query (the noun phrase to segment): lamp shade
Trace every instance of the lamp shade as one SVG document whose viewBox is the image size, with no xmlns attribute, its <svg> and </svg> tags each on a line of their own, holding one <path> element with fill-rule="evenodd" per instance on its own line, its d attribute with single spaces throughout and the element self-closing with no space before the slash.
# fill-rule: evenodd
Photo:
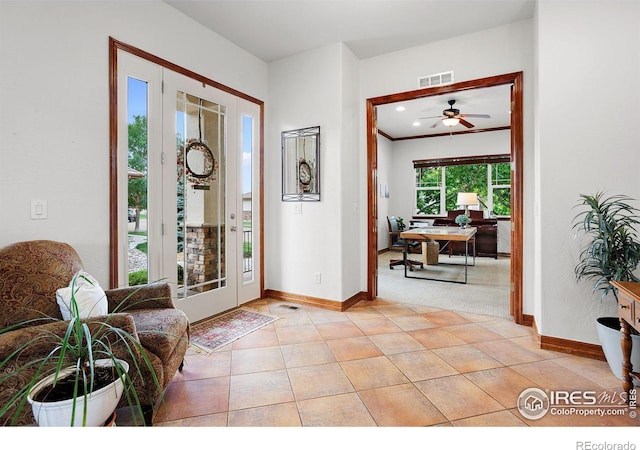
<svg viewBox="0 0 640 450">
<path fill-rule="evenodd" d="M 457 195 L 457 200 L 456 204 L 460 206 L 464 206 L 475 205 L 479 203 L 477 193 L 459 192 Z"/>
<path fill-rule="evenodd" d="M 452 127 L 458 124 L 460 120 L 459 118 L 454 118 L 448 117 L 450 118 L 444 118 L 442 121 L 445 126 Z"/>
</svg>

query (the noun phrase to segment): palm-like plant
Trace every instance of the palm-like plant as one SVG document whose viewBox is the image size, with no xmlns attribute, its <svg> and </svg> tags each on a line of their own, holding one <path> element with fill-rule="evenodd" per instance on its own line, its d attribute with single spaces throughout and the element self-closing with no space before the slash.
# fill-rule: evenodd
<svg viewBox="0 0 640 450">
<path fill-rule="evenodd" d="M 25 321 L 0 330 L 0 334 L 31 325 L 38 325 L 36 334 L 29 340 L 21 342 L 4 360 L 0 360 L 0 387 L 3 383 L 14 384 L 13 379 L 20 379 L 23 373 L 29 373 L 27 383 L 20 387 L 7 403 L 0 405 L 0 418 L 5 418 L 9 424 L 14 424 L 27 403 L 27 397 L 39 381 L 49 376 L 53 378 L 52 389 L 58 384 L 67 386 L 71 391 L 68 398 L 73 399 L 70 425 L 76 424 L 87 425 L 87 411 L 88 399 L 92 393 L 104 386 L 104 381 L 96 369 L 96 359 L 110 360 L 112 364 L 110 382 L 120 377 L 124 385 L 124 394 L 131 409 L 134 422 L 143 424 L 143 408 L 134 386 L 134 377 L 144 377 L 155 385 L 160 386 L 151 361 L 136 336 L 131 319 L 125 314 L 118 314 L 118 309 L 109 315 L 80 320 L 79 306 L 75 296 L 77 280 L 82 274 L 76 274 L 71 282 L 70 319 L 66 321 L 53 317 L 46 317 Z M 12 369 L 14 358 L 22 358 L 26 360 L 25 364 Z M 132 362 L 126 369 L 122 363 L 125 357 Z"/>
<path fill-rule="evenodd" d="M 616 292 L 610 281 L 640 281 L 634 273 L 640 262 L 640 243 L 638 239 L 636 227 L 640 225 L 639 210 L 628 203 L 635 200 L 625 195 L 615 195 L 606 197 L 602 191 L 592 195 L 580 194 L 580 200 L 576 207 L 584 209 L 574 217 L 573 228 L 582 231 L 588 239 L 586 243 L 580 251 L 579 260 L 574 270 L 577 280 L 585 279 L 593 280 L 593 292 L 600 291 L 602 299 L 612 292 L 617 302 Z"/>
</svg>

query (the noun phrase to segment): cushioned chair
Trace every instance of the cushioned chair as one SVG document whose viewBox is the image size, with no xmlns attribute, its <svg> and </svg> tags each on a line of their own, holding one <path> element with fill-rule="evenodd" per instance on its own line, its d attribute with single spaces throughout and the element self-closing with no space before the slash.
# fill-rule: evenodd
<svg viewBox="0 0 640 450">
<path fill-rule="evenodd" d="M 400 237 L 401 230 L 399 230 L 398 222 L 394 216 L 388 216 L 387 219 L 389 230 L 389 250 L 394 251 L 398 251 L 405 252 L 405 240 Z M 422 253 L 421 244 L 418 242 L 409 242 L 409 253 Z M 420 261 L 412 260 L 407 257 L 408 268 L 412 271 L 414 267 L 423 267 L 423 263 Z M 389 265 L 390 269 L 398 265 L 404 265 L 404 258 L 402 259 L 391 259 Z"/>
<path fill-rule="evenodd" d="M 24 343 L 42 335 L 44 330 L 58 334 L 65 332 L 66 326 L 56 300 L 56 289 L 68 286 L 75 273 L 84 268 L 78 253 L 68 244 L 54 241 L 38 240 L 12 244 L 0 250 L 0 330 L 31 319 L 40 319 L 46 316 L 58 318 L 60 322 L 52 322 L 27 326 L 0 334 L 0 361 L 10 358 L 10 364 L 4 366 L 7 372 L 16 367 L 23 367 L 28 362 L 51 350 L 43 345 L 29 347 L 19 355 L 12 355 L 13 351 Z M 134 377 L 135 388 L 145 412 L 145 424 L 152 424 L 165 390 L 178 370 L 182 369 L 183 359 L 189 343 L 189 323 L 185 314 L 174 307 L 171 297 L 171 291 L 168 283 L 155 283 L 149 285 L 106 290 L 110 313 L 118 306 L 117 313 L 109 315 L 109 323 L 126 330 L 138 338 L 150 361 L 162 389 L 158 389 L 140 355 L 140 366 L 149 375 Z M 36 372 L 28 368 L 7 382 L 0 386 L 0 405 L 17 392 Z M 22 410 L 18 423 L 23 424 L 35 423 L 29 405 Z M 121 355 L 130 365 L 135 363 L 126 350 Z M 123 395 L 120 406 L 126 406 L 126 396 Z M 1 420 L 6 422 L 11 415 L 6 415 Z M 0 379 L 5 375 L 0 370 Z"/>
</svg>

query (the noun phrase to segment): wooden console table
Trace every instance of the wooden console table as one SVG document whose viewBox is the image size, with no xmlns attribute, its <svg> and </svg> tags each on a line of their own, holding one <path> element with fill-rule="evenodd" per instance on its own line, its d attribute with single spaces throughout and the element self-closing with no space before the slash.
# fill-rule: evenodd
<svg viewBox="0 0 640 450">
<path fill-rule="evenodd" d="M 637 379 L 640 375 L 638 372 L 634 372 L 630 358 L 632 348 L 631 329 L 640 330 L 640 283 L 616 281 L 612 281 L 611 284 L 618 289 L 618 314 L 620 319 L 622 336 L 621 337 L 621 342 L 623 361 L 622 366 L 623 388 L 627 393 L 629 400 L 633 388 L 632 377 Z M 640 371 L 640 368 L 635 369 Z"/>
</svg>

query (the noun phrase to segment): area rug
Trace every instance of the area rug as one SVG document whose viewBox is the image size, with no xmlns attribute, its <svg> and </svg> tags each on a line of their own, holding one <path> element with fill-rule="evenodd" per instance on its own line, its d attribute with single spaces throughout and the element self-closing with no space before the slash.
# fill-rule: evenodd
<svg viewBox="0 0 640 450">
<path fill-rule="evenodd" d="M 279 318 L 279 317 L 256 312 L 252 310 L 244 308 L 239 308 L 204 321 L 195 324 L 191 326 L 190 335 L 190 344 L 195 350 L 209 354 L 220 348 L 273 322 Z"/>
</svg>

